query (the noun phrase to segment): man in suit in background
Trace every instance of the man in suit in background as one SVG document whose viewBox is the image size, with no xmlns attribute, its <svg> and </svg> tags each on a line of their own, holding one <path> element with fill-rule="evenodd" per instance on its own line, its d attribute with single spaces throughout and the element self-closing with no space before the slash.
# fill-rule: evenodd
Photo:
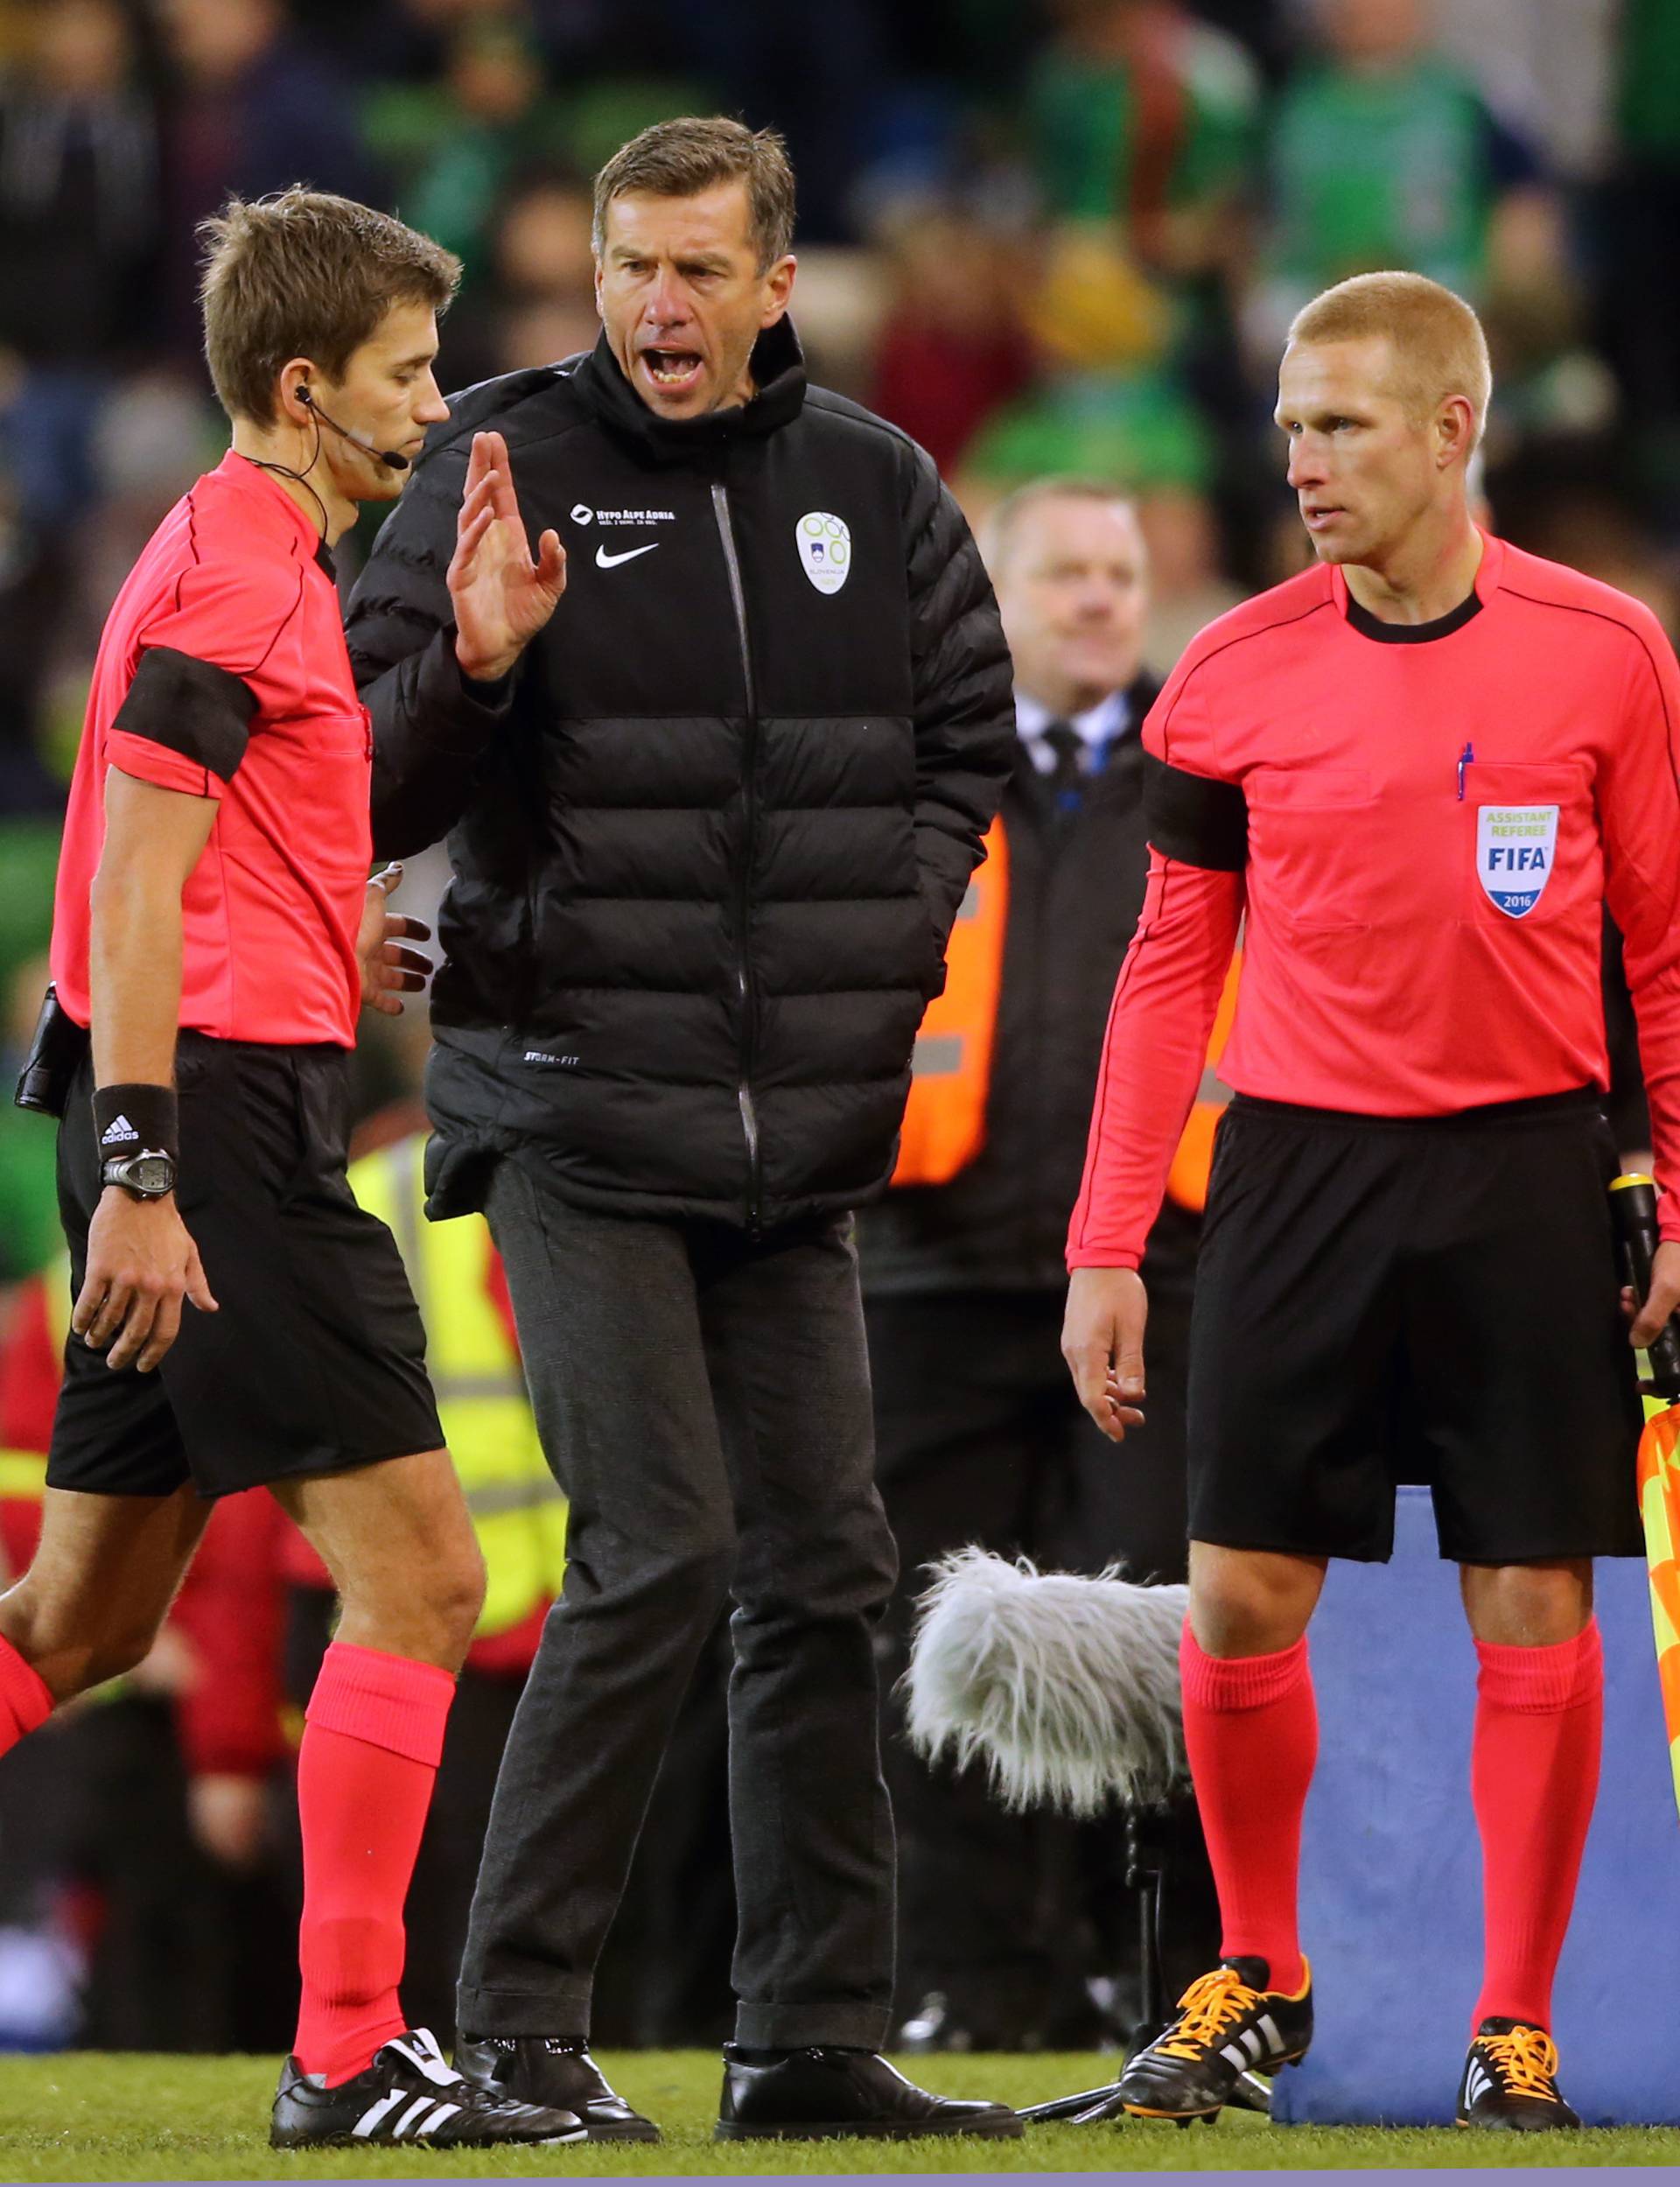
<svg viewBox="0 0 1680 2187">
<path fill-rule="evenodd" d="M 1184 1359 L 1202 1181 L 1188 1163 L 1150 1242 L 1152 1370 L 1148 1426 L 1120 1462 L 1074 1399 L 1060 1356 L 1067 1215 L 1077 1193 L 1093 1084 L 1115 978 L 1142 907 L 1147 866 L 1139 727 L 1158 688 L 1139 666 L 1149 587 L 1145 545 L 1133 507 L 1110 484 L 1051 478 L 1021 487 L 995 512 L 984 545 L 1014 662 L 1018 750 L 1003 809 L 951 937 L 947 988 L 924 1019 L 893 1190 L 859 1223 L 883 1497 L 900 1548 L 902 1575 L 890 1616 L 898 1670 L 926 1562 L 970 1541 L 1062 1569 L 1094 1571 L 1118 1560 L 1134 1579 L 1182 1579 L 1185 1553 Z M 907 2048 L 1026 2048 L 1089 2041 L 1097 2031 L 1082 1980 L 1115 1971 L 1130 1945 L 1115 1827 L 1079 1830 L 1048 1816 L 1009 1817 L 990 1801 L 980 1779 L 928 1769 L 891 1736 L 886 1763 L 900 1832 L 902 2042 Z"/>
</svg>

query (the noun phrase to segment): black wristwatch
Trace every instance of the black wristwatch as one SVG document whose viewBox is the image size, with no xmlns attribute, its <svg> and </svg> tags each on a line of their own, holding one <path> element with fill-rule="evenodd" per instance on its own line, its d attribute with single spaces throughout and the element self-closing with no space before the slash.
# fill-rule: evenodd
<svg viewBox="0 0 1680 2187">
<path fill-rule="evenodd" d="M 139 1201 L 150 1201 L 167 1196 L 175 1188 L 177 1173 L 175 1160 L 167 1153 L 154 1149 L 144 1149 L 133 1154 L 105 1160 L 101 1170 L 102 1187 L 118 1186 Z"/>
</svg>

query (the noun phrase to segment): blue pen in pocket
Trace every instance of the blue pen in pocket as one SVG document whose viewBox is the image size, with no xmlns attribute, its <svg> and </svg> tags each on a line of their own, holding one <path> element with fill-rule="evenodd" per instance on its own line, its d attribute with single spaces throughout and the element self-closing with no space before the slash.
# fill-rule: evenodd
<svg viewBox="0 0 1680 2187">
<path fill-rule="evenodd" d="M 1457 762 L 1457 797 L 1460 802 L 1463 801 L 1465 794 L 1465 782 L 1466 768 L 1474 761 L 1474 746 L 1467 740 Z"/>
</svg>

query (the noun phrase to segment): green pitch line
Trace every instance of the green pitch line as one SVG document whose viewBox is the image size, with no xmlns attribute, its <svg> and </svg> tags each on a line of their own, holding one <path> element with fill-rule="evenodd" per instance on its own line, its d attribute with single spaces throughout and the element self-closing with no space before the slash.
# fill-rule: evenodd
<svg viewBox="0 0 1680 2187">
<path fill-rule="evenodd" d="M 1272 2127 L 1251 2114 L 1228 2113 L 1214 2128 L 1151 2126 L 1033 2127 L 1021 2142 L 943 2139 L 916 2143 L 714 2144 L 710 2138 L 721 2071 L 714 2054 L 690 2051 L 602 2054 L 614 2085 L 667 2129 L 662 2146 L 576 2146 L 466 2156 L 413 2149 L 277 2155 L 266 2146 L 266 2117 L 276 2069 L 270 2060 L 75 2053 L 46 2058 L 0 2058 L 0 2182 L 268 2179 L 652 2176 L 868 2173 L 1314 2169 L 1356 2167 L 1680 2164 L 1680 2129 L 1617 2129 L 1530 2137 L 1455 2132 Z M 1025 2103 L 1101 2083 L 1109 2067 L 1088 2055 L 918 2059 L 914 2069 L 941 2092 Z"/>
</svg>

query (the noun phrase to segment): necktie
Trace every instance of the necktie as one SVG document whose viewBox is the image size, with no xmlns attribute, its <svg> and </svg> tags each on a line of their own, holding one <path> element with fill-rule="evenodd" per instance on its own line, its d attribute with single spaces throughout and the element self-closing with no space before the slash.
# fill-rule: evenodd
<svg viewBox="0 0 1680 2187">
<path fill-rule="evenodd" d="M 1054 756 L 1055 764 L 1046 780 L 1058 812 L 1068 815 L 1077 811 L 1082 803 L 1083 771 L 1083 740 L 1068 720 L 1053 720 L 1041 733 Z"/>
</svg>

